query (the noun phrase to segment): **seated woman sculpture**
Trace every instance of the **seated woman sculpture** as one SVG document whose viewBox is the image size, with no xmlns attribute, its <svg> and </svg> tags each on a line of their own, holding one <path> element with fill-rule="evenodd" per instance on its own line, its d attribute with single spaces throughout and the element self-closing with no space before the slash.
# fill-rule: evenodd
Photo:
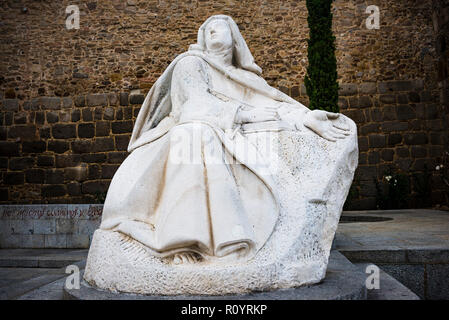
<svg viewBox="0 0 449 320">
<path fill-rule="evenodd" d="M 235 22 L 229 16 L 217 15 L 209 18 L 199 29 L 197 44 L 191 45 L 188 51 L 178 56 L 167 68 L 148 93 L 137 118 L 128 149 L 130 154 L 120 167 L 113 178 L 105 201 L 100 229 L 118 231 L 145 245 L 153 255 L 173 264 L 198 263 L 205 261 L 246 261 L 255 255 L 270 236 L 276 224 L 279 208 L 276 190 L 269 173 L 264 168 L 264 164 L 248 159 L 248 155 L 257 154 L 258 150 L 250 143 L 245 143 L 244 130 L 300 130 L 304 125 L 323 138 L 332 141 L 348 136 L 348 128 L 343 121 L 338 121 L 339 114 L 318 110 L 312 111 L 287 95 L 269 85 L 261 76 L 261 68 L 257 66 Z"/>
</svg>

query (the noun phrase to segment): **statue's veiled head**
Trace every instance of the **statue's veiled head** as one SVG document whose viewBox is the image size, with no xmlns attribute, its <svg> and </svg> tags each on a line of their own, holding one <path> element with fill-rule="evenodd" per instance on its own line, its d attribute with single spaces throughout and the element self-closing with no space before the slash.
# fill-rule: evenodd
<svg viewBox="0 0 449 320">
<path fill-rule="evenodd" d="M 204 35 L 206 47 L 207 50 L 215 51 L 218 50 L 225 50 L 229 49 L 233 47 L 233 39 L 231 30 L 227 22 L 223 19 L 214 19 L 208 23 L 204 31 Z"/>
<path fill-rule="evenodd" d="M 199 50 L 205 52 L 209 50 L 213 51 L 227 49 L 233 46 L 233 54 L 236 67 L 250 71 L 260 75 L 262 71 L 260 67 L 254 62 L 254 59 L 237 25 L 231 17 L 224 15 L 214 15 L 207 19 L 198 30 L 197 44 L 191 45 L 189 50 Z"/>
</svg>

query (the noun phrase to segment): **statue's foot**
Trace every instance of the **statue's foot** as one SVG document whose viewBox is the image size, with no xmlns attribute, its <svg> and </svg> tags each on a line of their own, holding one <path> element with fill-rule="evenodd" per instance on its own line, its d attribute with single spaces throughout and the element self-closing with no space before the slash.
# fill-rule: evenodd
<svg viewBox="0 0 449 320">
<path fill-rule="evenodd" d="M 181 252 L 183 253 L 178 253 L 174 254 L 173 259 L 173 263 L 176 265 L 187 264 L 191 264 L 198 263 L 201 259 L 201 258 L 198 254 L 191 252 Z"/>
</svg>

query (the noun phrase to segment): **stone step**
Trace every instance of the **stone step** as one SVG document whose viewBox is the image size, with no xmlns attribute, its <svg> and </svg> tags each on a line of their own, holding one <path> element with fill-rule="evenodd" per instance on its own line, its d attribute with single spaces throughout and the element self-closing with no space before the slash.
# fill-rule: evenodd
<svg viewBox="0 0 449 320">
<path fill-rule="evenodd" d="M 48 272 L 40 276 L 12 284 L 11 285 L 0 289 L 0 294 L 4 292 L 4 296 L 0 296 L 1 299 L 33 300 L 63 300 L 63 290 L 67 276 L 65 272 L 65 267 L 58 269 L 52 269 Z M 86 260 L 82 260 L 72 264 L 78 266 L 80 272 L 84 271 Z M 40 270 L 48 270 L 50 269 L 37 269 Z"/>
<path fill-rule="evenodd" d="M 367 267 L 373 265 L 379 268 L 379 289 L 367 289 L 367 300 L 420 300 L 420 298 L 408 288 L 401 283 L 376 265 L 371 263 L 354 263 L 362 272 L 366 273 Z M 372 273 L 368 272 L 367 277 Z"/>
<path fill-rule="evenodd" d="M 0 249 L 0 267 L 5 268 L 61 268 L 80 261 L 86 258 L 88 251 L 84 249 L 80 250 L 50 249 Z"/>
</svg>

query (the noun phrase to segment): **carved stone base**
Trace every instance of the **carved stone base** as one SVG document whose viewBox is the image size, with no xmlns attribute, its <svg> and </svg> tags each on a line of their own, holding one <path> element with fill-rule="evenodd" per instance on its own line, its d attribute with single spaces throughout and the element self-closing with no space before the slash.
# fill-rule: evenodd
<svg viewBox="0 0 449 320">
<path fill-rule="evenodd" d="M 144 295 L 112 292 L 95 288 L 83 281 L 81 285 L 80 289 L 68 289 L 64 288 L 64 299 L 69 300 L 179 300 L 251 300 L 366 300 L 365 274 L 347 260 L 343 255 L 336 251 L 331 251 L 329 262 L 325 279 L 321 282 L 312 286 L 304 286 L 297 288 L 284 289 L 265 292 L 261 292 L 246 294 L 221 296 L 201 295 L 169 295 L 165 296 L 159 295 Z"/>
</svg>

